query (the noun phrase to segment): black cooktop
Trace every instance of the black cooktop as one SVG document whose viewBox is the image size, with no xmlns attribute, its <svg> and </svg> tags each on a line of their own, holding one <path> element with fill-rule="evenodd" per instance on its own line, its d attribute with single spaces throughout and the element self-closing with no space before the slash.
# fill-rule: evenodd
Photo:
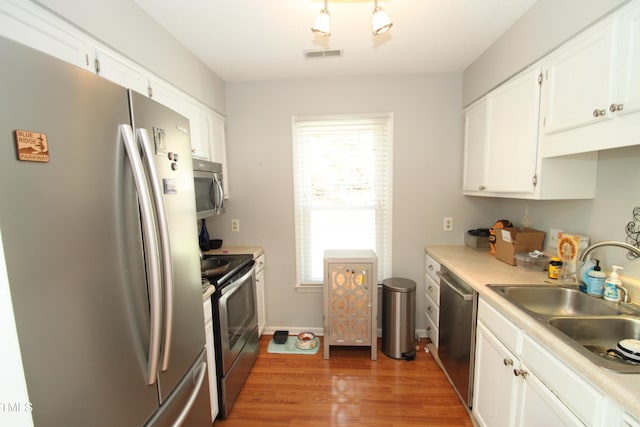
<svg viewBox="0 0 640 427">
<path fill-rule="evenodd" d="M 212 259 L 229 261 L 228 268 L 217 275 L 208 277 L 209 282 L 217 288 L 215 289 L 220 289 L 234 276 L 248 268 L 254 263 L 252 254 L 223 254 L 219 255 L 205 255 L 205 259 Z"/>
</svg>

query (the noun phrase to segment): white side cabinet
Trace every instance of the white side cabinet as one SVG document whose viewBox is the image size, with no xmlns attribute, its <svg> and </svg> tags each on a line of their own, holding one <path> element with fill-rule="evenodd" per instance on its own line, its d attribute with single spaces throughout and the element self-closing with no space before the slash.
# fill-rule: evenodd
<svg viewBox="0 0 640 427">
<path fill-rule="evenodd" d="M 213 336 L 212 312 L 211 299 L 204 300 L 203 306 L 205 325 L 206 345 L 208 372 L 208 380 L 210 392 L 211 418 L 213 423 L 219 412 L 217 383 L 215 357 L 215 350 Z"/>
<path fill-rule="evenodd" d="M 516 426 L 574 426 L 595 425 L 602 413 L 604 397 L 599 391 L 585 381 L 541 347 L 481 298 L 479 302 L 474 379 L 473 415 L 480 426 L 487 427 Z"/>
<path fill-rule="evenodd" d="M 439 280 L 437 273 L 440 269 L 440 263 L 434 260 L 430 255 L 426 255 L 425 290 L 425 310 L 426 332 L 427 336 L 435 346 L 437 348 L 439 344 L 439 319 L 440 291 Z"/>
<path fill-rule="evenodd" d="M 324 358 L 329 359 L 330 346 L 371 346 L 371 360 L 377 360 L 377 256 L 372 250 L 326 250 L 324 256 Z"/>
<path fill-rule="evenodd" d="M 260 337 L 263 334 L 266 326 L 265 297 L 264 269 L 265 265 L 265 255 L 262 254 L 255 259 L 255 268 L 256 290 L 256 299 L 258 322 L 258 331 Z"/>
</svg>

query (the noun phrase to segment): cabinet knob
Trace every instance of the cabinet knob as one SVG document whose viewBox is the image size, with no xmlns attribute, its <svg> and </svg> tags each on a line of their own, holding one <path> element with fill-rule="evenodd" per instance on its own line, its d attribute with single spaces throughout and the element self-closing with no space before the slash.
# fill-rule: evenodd
<svg viewBox="0 0 640 427">
<path fill-rule="evenodd" d="M 431 332 L 432 330 L 431 326 L 427 326 L 427 328 L 426 328 L 428 332 Z"/>
<path fill-rule="evenodd" d="M 478 188 L 478 190 L 482 191 L 486 189 L 486 186 L 482 185 L 481 184 Z"/>
<path fill-rule="evenodd" d="M 609 110 L 613 113 L 618 111 L 622 111 L 623 109 L 623 104 L 611 104 Z"/>
<path fill-rule="evenodd" d="M 528 371 L 521 369 L 514 369 L 513 372 L 515 377 L 520 376 L 522 376 L 523 379 L 527 379 L 525 378 L 529 375 Z"/>
<path fill-rule="evenodd" d="M 428 286 L 428 291 L 431 292 L 433 292 L 433 286 L 431 285 Z"/>
<path fill-rule="evenodd" d="M 504 358 L 503 360 L 503 364 L 506 366 L 513 366 L 513 360 L 509 358 Z"/>
<path fill-rule="evenodd" d="M 606 114 L 606 110 L 596 109 L 593 112 L 593 116 L 596 118 L 607 115 Z"/>
<path fill-rule="evenodd" d="M 432 266 L 431 264 L 427 266 L 428 269 L 432 271 L 433 271 L 434 268 L 433 265 Z"/>
<path fill-rule="evenodd" d="M 191 150 L 192 154 L 195 154 L 196 152 L 195 148 L 194 148 Z"/>
<path fill-rule="evenodd" d="M 433 309 L 431 305 L 430 305 L 427 307 L 427 311 L 432 312 L 433 312 Z"/>
</svg>

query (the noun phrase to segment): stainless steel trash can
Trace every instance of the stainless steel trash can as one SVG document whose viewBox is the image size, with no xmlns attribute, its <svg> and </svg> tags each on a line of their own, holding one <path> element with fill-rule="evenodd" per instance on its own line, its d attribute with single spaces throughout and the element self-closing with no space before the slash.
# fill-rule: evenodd
<svg viewBox="0 0 640 427">
<path fill-rule="evenodd" d="M 416 282 L 403 278 L 390 278 L 383 280 L 382 311 L 382 351 L 386 356 L 397 359 L 411 360 L 415 358 L 415 324 Z"/>
</svg>

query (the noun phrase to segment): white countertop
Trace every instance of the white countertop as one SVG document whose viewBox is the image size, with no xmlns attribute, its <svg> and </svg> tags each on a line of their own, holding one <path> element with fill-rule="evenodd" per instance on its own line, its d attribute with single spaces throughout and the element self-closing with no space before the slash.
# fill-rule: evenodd
<svg viewBox="0 0 640 427">
<path fill-rule="evenodd" d="M 547 277 L 546 272 L 528 272 L 500 261 L 485 251 L 478 251 L 465 246 L 427 246 L 423 249 L 431 256 L 475 289 L 483 298 L 507 317 L 530 336 L 535 339 L 566 364 L 603 392 L 620 403 L 635 418 L 640 419 L 640 374 L 617 374 L 598 367 L 546 329 L 534 319 L 496 293 L 486 287 L 487 284 L 507 284 L 511 285 L 528 284 L 548 284 L 554 286 L 555 281 Z"/>
</svg>

